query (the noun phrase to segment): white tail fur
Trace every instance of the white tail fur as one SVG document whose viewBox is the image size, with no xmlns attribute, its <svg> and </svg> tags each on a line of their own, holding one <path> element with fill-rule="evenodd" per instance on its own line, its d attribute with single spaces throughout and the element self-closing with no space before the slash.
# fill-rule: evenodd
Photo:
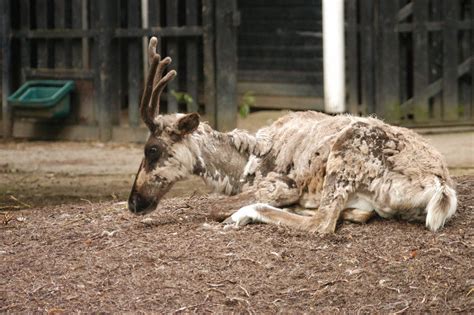
<svg viewBox="0 0 474 315">
<path fill-rule="evenodd" d="M 426 222 L 426 226 L 431 230 L 435 232 L 444 225 L 446 220 L 450 218 L 456 211 L 457 199 L 455 190 L 445 184 L 441 184 L 436 190 L 434 194 L 430 200 L 426 208 L 427 213 Z"/>
</svg>

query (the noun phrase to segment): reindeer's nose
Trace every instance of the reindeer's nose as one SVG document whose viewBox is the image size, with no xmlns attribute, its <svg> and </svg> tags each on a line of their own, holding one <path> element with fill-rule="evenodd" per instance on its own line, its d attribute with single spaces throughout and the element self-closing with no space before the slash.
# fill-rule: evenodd
<svg viewBox="0 0 474 315">
<path fill-rule="evenodd" d="M 132 193 L 129 198 L 128 203 L 128 207 L 130 211 L 136 214 L 140 214 L 147 211 L 148 210 L 153 206 L 154 202 L 142 197 L 140 194 L 136 193 Z"/>
</svg>

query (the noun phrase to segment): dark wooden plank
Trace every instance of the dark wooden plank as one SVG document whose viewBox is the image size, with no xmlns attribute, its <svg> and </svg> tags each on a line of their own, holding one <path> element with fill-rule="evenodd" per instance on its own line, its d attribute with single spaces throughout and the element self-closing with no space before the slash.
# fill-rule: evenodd
<svg viewBox="0 0 474 315">
<path fill-rule="evenodd" d="M 2 71 L 2 114 L 3 136 L 6 140 L 12 137 L 13 118 L 12 110 L 7 98 L 12 93 L 11 78 L 11 66 L 12 62 L 11 45 L 11 15 L 10 1 L 0 1 L 1 26 L 2 56 L 3 60 Z"/>
<path fill-rule="evenodd" d="M 294 0 L 290 1 L 286 0 L 274 0 L 270 1 L 266 0 L 239 0 L 239 8 L 252 7 L 252 8 L 257 7 L 283 7 L 284 10 L 288 7 L 303 6 L 321 6 L 321 0 Z"/>
<path fill-rule="evenodd" d="M 119 67 L 117 61 L 117 53 L 116 44 L 113 40 L 113 28 L 115 25 L 116 2 L 113 0 L 104 0 L 96 2 L 97 16 L 96 25 L 100 30 L 95 47 L 95 58 L 96 66 L 95 85 L 98 90 L 96 97 L 96 104 L 98 111 L 99 134 L 101 141 L 109 141 L 112 136 L 112 129 L 113 123 L 118 121 L 120 110 L 118 98 L 119 96 L 117 84 L 120 80 L 117 80 Z"/>
<path fill-rule="evenodd" d="M 178 26 L 178 1 L 172 0 L 166 0 L 166 19 L 167 17 L 166 26 Z M 167 47 L 167 56 L 171 57 L 173 61 L 172 66 L 173 69 L 179 69 L 179 61 L 178 42 L 176 38 L 169 38 L 166 43 Z M 178 112 L 178 104 L 176 99 L 173 93 L 167 93 L 167 109 L 169 113 L 173 113 Z M 168 83 L 168 91 L 179 91 L 179 80 L 174 80 Z"/>
<path fill-rule="evenodd" d="M 37 68 L 33 69 L 25 69 L 25 77 L 30 77 L 44 79 L 52 78 L 59 79 L 78 79 L 89 80 L 94 78 L 94 71 L 87 69 L 87 70 L 71 68 L 73 69 L 60 69 Z"/>
<path fill-rule="evenodd" d="M 72 68 L 73 66 L 73 45 L 74 41 L 70 39 L 65 39 L 64 42 L 64 47 L 65 63 L 64 67 L 67 68 Z M 69 0 L 65 1 L 65 17 L 64 15 L 65 27 L 66 29 L 71 30 L 73 27 L 73 2 L 72 0 Z M 79 15 L 78 12 L 80 11 L 75 11 L 75 15 Z"/>
<path fill-rule="evenodd" d="M 198 42 L 196 38 L 189 38 L 186 42 L 186 92 L 192 97 L 193 101 L 192 103 L 188 105 L 187 112 L 198 112 L 198 73 L 199 69 L 198 50 Z M 198 23 L 198 4 L 199 4 L 197 0 L 186 0 L 186 23 L 188 26 L 197 25 Z"/>
<path fill-rule="evenodd" d="M 443 4 L 444 18 L 445 16 L 443 35 L 443 114 L 443 120 L 454 120 L 458 119 L 458 108 L 459 104 L 458 91 L 458 77 L 457 73 L 458 61 L 458 31 L 456 25 L 456 21 L 459 16 L 459 1 L 454 1 L 450 2 L 444 1 Z"/>
<path fill-rule="evenodd" d="M 97 36 L 99 33 L 99 31 L 90 29 L 91 30 L 63 30 L 65 29 L 59 30 L 50 29 L 46 30 L 39 30 L 23 31 L 21 30 L 13 32 L 13 37 L 20 38 L 24 37 L 30 39 L 46 40 L 51 39 L 65 39 L 82 38 L 84 37 L 89 38 Z"/>
<path fill-rule="evenodd" d="M 36 25 L 38 29 L 45 30 L 47 27 L 47 0 L 36 0 Z M 37 68 L 46 68 L 48 65 L 48 43 L 46 39 L 41 39 L 37 41 Z"/>
<path fill-rule="evenodd" d="M 138 126 L 140 121 L 139 109 L 140 95 L 140 90 L 142 78 L 141 58 L 142 53 L 141 52 L 142 45 L 141 44 L 141 39 L 128 39 L 128 46 L 127 50 L 128 54 L 128 116 L 129 124 L 134 127 Z M 140 6 L 140 2 L 133 0 L 128 0 L 127 4 L 128 18 L 128 27 L 139 27 L 141 18 Z"/>
<path fill-rule="evenodd" d="M 237 32 L 236 27 L 233 23 L 232 17 L 236 11 L 236 0 L 220 0 L 216 2 L 216 23 L 216 80 L 217 126 L 218 129 L 223 131 L 235 128 L 237 115 L 236 93 L 237 75 Z"/>
<path fill-rule="evenodd" d="M 377 98 L 376 112 L 378 116 L 393 122 L 401 120 L 400 97 L 400 75 L 399 52 L 399 34 L 395 30 L 397 22 L 397 18 L 398 0 L 384 0 L 379 3 L 380 15 L 379 20 L 381 23 L 380 27 L 381 33 L 381 49 L 382 53 L 377 66 L 380 70 L 379 80 L 380 84 L 377 90 L 378 100 Z"/>
<path fill-rule="evenodd" d="M 149 27 L 159 27 L 163 26 L 161 25 L 162 19 L 161 21 L 162 1 L 160 0 L 149 0 L 149 5 L 148 3 L 149 9 Z"/>
<path fill-rule="evenodd" d="M 115 34 L 116 37 L 134 37 L 149 36 L 170 37 L 184 37 L 195 36 L 197 37 L 202 35 L 202 28 L 199 26 L 168 26 L 166 27 L 151 27 L 147 29 L 136 28 L 126 29 L 116 29 Z"/>
<path fill-rule="evenodd" d="M 296 71 L 311 72 L 315 72 L 322 71 L 323 67 L 322 62 L 322 58 L 315 57 L 311 58 L 295 58 L 283 57 L 279 58 L 275 57 L 271 58 L 249 57 L 243 56 L 239 58 L 239 69 L 246 70 L 258 69 L 267 70 Z"/>
<path fill-rule="evenodd" d="M 346 32 L 346 42 L 347 76 L 348 108 L 349 112 L 355 115 L 359 114 L 359 78 L 358 63 L 359 59 L 358 44 L 357 17 L 357 0 L 348 0 L 346 3 L 346 15 L 347 19 Z"/>
<path fill-rule="evenodd" d="M 261 83 L 249 81 L 245 81 L 239 80 L 237 85 L 238 93 L 243 94 L 250 91 L 256 94 L 262 95 L 283 96 L 293 96 L 316 97 L 322 97 L 323 93 L 322 92 L 322 84 L 317 85 L 309 84 L 281 83 Z"/>
<path fill-rule="evenodd" d="M 20 39 L 21 68 L 26 69 L 31 67 L 31 43 L 25 38 Z M 30 20 L 30 0 L 20 0 L 20 12 L 23 12 L 20 16 L 21 20 L 20 29 L 22 30 L 26 30 L 30 29 L 31 25 Z M 22 83 L 26 80 L 24 71 L 22 70 L 21 79 Z"/>
<path fill-rule="evenodd" d="M 161 28 L 162 26 L 162 20 L 161 15 L 163 10 L 162 6 L 164 2 L 160 0 L 149 0 L 149 27 L 153 29 L 156 28 Z M 158 41 L 157 49 L 158 53 L 162 54 L 162 40 Z M 157 33 L 152 35 L 162 37 L 164 36 L 162 34 Z"/>
<path fill-rule="evenodd" d="M 470 99 L 470 104 L 466 104 L 466 108 L 464 110 L 464 117 L 469 120 L 474 121 L 474 0 L 470 0 L 471 13 L 471 17 L 470 22 L 471 22 L 470 35 L 470 54 L 471 58 L 470 73 L 471 80 Z"/>
<path fill-rule="evenodd" d="M 425 22 L 428 20 L 428 4 L 429 0 L 418 0 L 414 2 L 414 32 L 413 36 L 414 44 L 413 46 L 414 50 L 413 74 L 414 88 L 414 111 L 415 121 L 422 122 L 429 119 L 429 110 L 428 97 L 426 91 L 429 84 L 429 69 L 428 46 L 428 34 Z"/>
<path fill-rule="evenodd" d="M 286 83 L 309 84 L 322 84 L 323 80 L 323 72 L 314 72 L 292 71 L 288 71 L 268 70 L 264 71 L 258 70 L 238 70 L 238 76 L 239 80 L 257 82 L 273 82 Z"/>
<path fill-rule="evenodd" d="M 206 118 L 210 125 L 216 128 L 216 83 L 215 79 L 216 75 L 215 70 L 215 38 L 214 17 L 215 19 L 214 0 L 202 0 L 202 12 L 203 34 L 203 52 L 204 94 L 205 110 Z"/>
<path fill-rule="evenodd" d="M 83 37 L 82 40 L 82 66 L 85 70 L 90 68 L 90 58 L 89 53 L 90 47 L 88 38 Z M 81 9 L 81 18 L 82 30 L 86 32 L 89 28 L 89 15 L 88 0 L 82 0 Z"/>
<path fill-rule="evenodd" d="M 360 45 L 361 79 L 361 109 L 363 114 L 375 113 L 375 87 L 374 70 L 375 66 L 374 59 L 374 35 L 373 31 L 374 27 L 374 2 L 369 0 L 362 0 L 359 2 L 360 8 L 360 27 L 361 31 L 360 40 Z"/>
<path fill-rule="evenodd" d="M 83 67 L 82 60 L 82 39 L 76 39 L 71 41 L 72 50 L 71 55 L 72 68 L 79 69 Z M 72 18 L 72 29 L 76 30 L 77 29 L 82 29 L 82 0 L 71 0 Z"/>
<path fill-rule="evenodd" d="M 54 29 L 60 29 L 65 30 L 65 0 L 54 0 Z M 64 68 L 66 63 L 65 56 L 65 43 L 63 39 L 56 39 L 53 44 L 54 44 L 54 68 Z"/>
</svg>

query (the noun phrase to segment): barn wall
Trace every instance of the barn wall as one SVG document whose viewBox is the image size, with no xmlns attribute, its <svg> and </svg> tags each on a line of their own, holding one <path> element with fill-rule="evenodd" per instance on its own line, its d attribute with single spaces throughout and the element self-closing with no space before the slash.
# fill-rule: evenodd
<svg viewBox="0 0 474 315">
<path fill-rule="evenodd" d="M 257 107 L 304 109 L 308 108 L 313 109 L 322 108 L 323 85 L 322 42 L 322 25 L 321 0 L 297 0 L 293 1 L 277 0 L 238 0 L 241 17 L 238 39 L 238 88 L 240 95 L 253 90 L 256 97 Z"/>
</svg>

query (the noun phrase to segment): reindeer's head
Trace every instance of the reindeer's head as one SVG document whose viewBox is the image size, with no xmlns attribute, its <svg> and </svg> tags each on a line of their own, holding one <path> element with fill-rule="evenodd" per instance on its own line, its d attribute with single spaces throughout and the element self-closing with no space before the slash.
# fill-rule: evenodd
<svg viewBox="0 0 474 315">
<path fill-rule="evenodd" d="M 176 75 L 176 71 L 172 70 L 163 76 L 164 69 L 172 60 L 168 57 L 163 59 L 156 53 L 157 39 L 152 37 L 149 44 L 149 56 L 150 68 L 140 106 L 141 117 L 151 132 L 145 145 L 144 156 L 134 182 L 128 201 L 129 210 L 136 214 L 145 214 L 154 210 L 160 200 L 169 190 L 175 182 L 187 176 L 193 168 L 194 159 L 189 147 L 183 143 L 186 136 L 196 130 L 199 125 L 199 115 L 195 113 L 187 114 L 175 114 L 163 116 L 159 116 L 159 107 L 160 95 L 167 83 L 171 81 Z"/>
</svg>

